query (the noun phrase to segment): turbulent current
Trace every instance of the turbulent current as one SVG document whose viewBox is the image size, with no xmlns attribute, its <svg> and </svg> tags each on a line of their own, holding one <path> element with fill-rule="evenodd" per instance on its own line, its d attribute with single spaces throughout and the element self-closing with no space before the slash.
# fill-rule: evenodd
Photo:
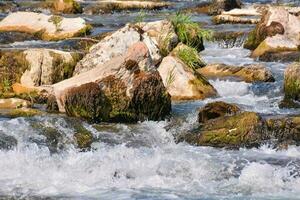
<svg viewBox="0 0 300 200">
<path fill-rule="evenodd" d="M 98 127 L 82 122 L 85 127 L 93 133 L 96 139 L 93 143 L 90 151 L 81 152 L 73 146 L 71 140 L 72 129 L 65 116 L 51 115 L 28 118 L 18 118 L 14 119 L 0 118 L 0 131 L 17 139 L 17 147 L 12 150 L 0 150 L 0 199 L 109 199 L 141 199 L 178 200 L 185 199 L 189 200 L 200 199 L 300 199 L 300 148 L 291 146 L 288 150 L 281 150 L 277 151 L 267 146 L 263 146 L 258 149 L 227 150 L 208 147 L 197 147 L 184 143 L 176 143 L 174 137 L 189 130 L 197 124 L 197 109 L 209 102 L 219 100 L 237 104 L 244 110 L 253 111 L 266 115 L 298 113 L 297 110 L 279 109 L 278 104 L 282 98 L 283 72 L 287 64 L 277 63 L 264 63 L 274 74 L 276 82 L 253 84 L 231 80 L 209 80 L 218 91 L 219 97 L 202 101 L 186 102 L 173 104 L 172 118 L 168 120 L 158 122 L 148 121 L 139 123 L 135 125 L 119 124 L 103 124 Z M 234 65 L 243 65 L 257 62 L 248 57 L 251 52 L 238 46 L 230 48 L 223 48 L 218 42 L 205 44 L 206 50 L 201 53 L 207 63 L 222 63 Z M 53 152 L 38 128 L 35 123 L 58 130 L 63 136 L 60 142 L 61 147 L 58 152 Z M 93 21 L 101 20 L 102 26 L 96 30 L 100 32 L 115 29 L 115 23 L 112 18 L 121 18 L 110 15 L 101 19 L 96 16 L 85 17 Z M 52 43 L 34 42 L 28 41 L 24 43 L 9 44 L 9 48 L 36 46 L 45 46 L 51 48 Z M 196 20 L 208 21 L 208 17 L 203 18 L 195 16 Z M 154 13 L 157 19 L 161 18 L 160 13 Z M 241 27 L 241 29 L 249 29 L 249 27 Z M 124 22 L 129 20 L 123 18 Z M 226 27 L 231 29 L 235 27 Z"/>
</svg>

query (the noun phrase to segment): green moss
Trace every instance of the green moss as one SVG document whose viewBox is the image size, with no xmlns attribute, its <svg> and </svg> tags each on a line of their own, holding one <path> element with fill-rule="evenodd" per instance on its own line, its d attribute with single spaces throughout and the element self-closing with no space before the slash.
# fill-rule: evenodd
<svg viewBox="0 0 300 200">
<path fill-rule="evenodd" d="M 92 25 L 88 24 L 84 27 L 85 28 L 80 29 L 76 35 L 76 36 L 80 37 L 81 36 L 86 36 L 90 34 L 92 29 L 93 29 Z"/>
<path fill-rule="evenodd" d="M 88 149 L 90 148 L 93 141 L 93 134 L 89 131 L 80 123 L 75 123 L 74 126 L 75 133 L 74 134 L 74 138 L 76 141 L 78 147 L 82 149 Z"/>
<path fill-rule="evenodd" d="M 300 79 L 296 77 L 292 77 L 290 78 L 285 78 L 284 90 L 285 92 L 285 98 L 287 99 L 300 100 Z"/>
<path fill-rule="evenodd" d="M 23 53 L 23 51 L 0 51 L 0 88 L 3 93 L 11 92 L 12 88 L 11 87 L 13 83 L 20 82 L 21 77 L 22 75 L 28 67 L 29 65 L 28 60 L 27 62 L 26 57 Z"/>
<path fill-rule="evenodd" d="M 49 19 L 48 22 L 52 22 L 55 26 L 56 28 L 56 32 L 60 32 L 61 30 L 61 26 L 60 28 L 61 24 L 61 23 L 63 19 L 61 16 L 56 15 L 52 15 Z"/>
<path fill-rule="evenodd" d="M 39 110 L 31 109 L 13 109 L 15 110 L 11 110 L 8 114 L 8 116 L 13 118 L 20 117 L 32 117 L 37 115 L 41 115 L 42 114 Z"/>
</svg>

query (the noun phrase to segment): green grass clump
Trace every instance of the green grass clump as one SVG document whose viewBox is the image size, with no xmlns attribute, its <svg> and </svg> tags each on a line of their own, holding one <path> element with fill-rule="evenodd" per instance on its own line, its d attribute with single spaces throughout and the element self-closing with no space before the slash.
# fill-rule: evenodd
<svg viewBox="0 0 300 200">
<path fill-rule="evenodd" d="M 171 20 L 172 23 L 178 36 L 180 41 L 185 44 L 192 47 L 196 48 L 199 51 L 204 50 L 203 44 L 203 40 L 212 40 L 213 38 L 213 31 L 209 30 L 202 29 L 198 23 L 192 21 L 190 16 L 179 13 L 176 13 L 176 14 Z"/>
<path fill-rule="evenodd" d="M 205 66 L 205 62 L 202 60 L 198 54 L 198 51 L 194 48 L 192 48 L 187 46 L 183 48 L 179 48 L 176 53 L 177 57 L 182 61 L 189 67 L 194 70 L 195 70 L 204 66 Z"/>
</svg>

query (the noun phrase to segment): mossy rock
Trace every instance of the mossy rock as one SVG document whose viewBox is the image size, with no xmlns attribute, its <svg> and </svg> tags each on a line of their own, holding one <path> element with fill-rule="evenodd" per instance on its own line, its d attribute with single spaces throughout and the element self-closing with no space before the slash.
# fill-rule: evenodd
<svg viewBox="0 0 300 200">
<path fill-rule="evenodd" d="M 42 112 L 36 109 L 31 109 L 27 108 L 25 109 L 14 109 L 9 111 L 9 112 L 5 115 L 12 118 L 23 117 L 31 117 L 39 115 L 42 115 Z"/>
<path fill-rule="evenodd" d="M 299 107 L 300 103 L 300 63 L 293 63 L 286 68 L 284 75 L 284 93 L 285 93 L 283 102 L 281 103 L 281 107 L 290 107 L 288 108 L 295 107 Z"/>
<path fill-rule="evenodd" d="M 17 82 L 21 82 L 20 81 L 22 75 L 28 67 L 29 65 L 28 60 L 27 62 L 26 57 L 23 52 L 23 51 L 19 50 L 7 51 L 0 50 L 0 87 L 2 91 L 1 90 L 2 93 L 7 92 L 11 92 L 12 90 L 12 85 Z"/>
<path fill-rule="evenodd" d="M 90 149 L 93 141 L 93 134 L 84 127 L 83 125 L 79 124 L 75 124 L 74 127 L 75 130 L 74 137 L 75 140 L 78 148 L 85 150 Z"/>
<path fill-rule="evenodd" d="M 107 121 L 108 117 L 111 110 L 111 106 L 107 98 L 101 90 L 97 83 L 88 83 L 78 87 L 72 88 L 67 92 L 66 97 L 65 105 L 66 113 L 70 116 L 80 117 L 93 122 L 102 121 Z"/>
<path fill-rule="evenodd" d="M 263 126 L 263 121 L 259 115 L 255 113 L 251 112 L 244 112 L 231 116 L 226 116 L 207 121 L 204 125 L 200 126 L 196 131 L 198 132 L 197 134 L 193 133 L 189 134 L 185 137 L 185 140 L 190 143 L 202 146 L 225 147 L 228 148 L 251 147 L 257 147 L 261 144 L 264 139 L 264 135 L 262 134 Z"/>
</svg>

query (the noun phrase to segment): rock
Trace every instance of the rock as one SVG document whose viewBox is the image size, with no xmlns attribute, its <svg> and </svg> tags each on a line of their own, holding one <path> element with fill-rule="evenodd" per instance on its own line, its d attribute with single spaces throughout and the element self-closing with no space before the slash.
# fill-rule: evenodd
<svg viewBox="0 0 300 200">
<path fill-rule="evenodd" d="M 249 7 L 245 8 L 238 8 L 227 11 L 224 11 L 220 14 L 224 15 L 237 16 L 261 16 L 262 14 L 262 12 L 260 8 L 254 7 Z"/>
<path fill-rule="evenodd" d="M 256 24 L 260 22 L 260 19 L 251 18 L 247 18 L 236 16 L 232 16 L 228 14 L 223 14 L 215 16 L 214 15 L 213 19 L 212 19 L 215 24 L 224 24 L 228 23 L 233 24 Z"/>
<path fill-rule="evenodd" d="M 98 66 L 103 64 L 113 58 L 121 55 L 125 53 L 129 47 L 140 40 L 140 34 L 135 28 L 128 25 L 124 26 L 126 27 L 120 29 L 112 34 L 106 37 L 98 43 L 94 45 L 90 48 L 90 52 L 77 64 L 74 71 L 74 76 L 79 74 L 90 70 Z"/>
<path fill-rule="evenodd" d="M 156 21 L 158 22 L 140 23 L 133 25 L 129 24 L 113 33 L 108 35 L 98 43 L 92 46 L 89 52 L 76 66 L 74 71 L 74 75 L 80 74 L 96 67 L 103 64 L 113 58 L 121 55 L 125 53 L 128 49 L 132 45 L 137 42 L 142 41 L 146 44 L 149 50 L 153 65 L 156 65 L 160 63 L 162 58 L 162 54 L 166 54 L 170 52 L 178 42 L 177 36 L 174 31 L 174 28 L 170 22 L 166 21 Z M 160 30 L 164 30 L 163 32 Z"/>
<path fill-rule="evenodd" d="M 11 87 L 13 83 L 18 82 L 19 82 L 21 77 L 24 72 L 28 67 L 29 64 L 26 59 L 25 56 L 22 51 L 18 50 L 15 50 L 11 51 L 0 51 L 0 91 L 5 92 L 9 92 L 13 89 Z"/>
<path fill-rule="evenodd" d="M 203 99 L 214 96 L 218 93 L 209 82 L 197 72 L 190 68 L 177 58 L 170 56 L 166 56 L 158 68 L 158 70 L 163 80 L 164 84 L 171 96 L 173 100 L 188 100 Z"/>
<path fill-rule="evenodd" d="M 80 86 L 69 89 L 66 94 L 65 106 L 67 115 L 71 116 L 80 117 L 92 121 L 107 121 L 110 112 L 112 108 L 110 106 L 108 98 L 106 97 L 104 93 L 100 88 L 99 84 L 92 82 L 91 83 L 87 83 Z"/>
<path fill-rule="evenodd" d="M 55 12 L 62 13 L 80 13 L 82 12 L 82 9 L 79 3 L 74 0 L 54 0 L 53 5 L 53 9 Z"/>
<path fill-rule="evenodd" d="M 172 54 L 173 56 L 178 58 L 183 62 L 190 68 L 195 70 L 205 66 L 206 64 L 205 62 L 200 55 L 197 50 L 184 44 L 181 43 L 177 45 L 177 46 L 172 52 Z"/>
<path fill-rule="evenodd" d="M 74 134 L 74 138 L 77 144 L 77 147 L 83 150 L 87 150 L 91 148 L 91 144 L 93 143 L 93 138 L 94 140 L 93 134 L 84 127 L 83 125 L 79 124 L 75 123 L 77 124 L 74 124 L 74 128 L 75 132 Z"/>
<path fill-rule="evenodd" d="M 176 46 L 178 43 L 178 37 L 175 31 L 174 27 L 170 21 L 166 20 L 161 20 L 163 21 L 158 21 L 139 24 L 139 25 L 145 33 L 142 35 L 146 35 L 150 37 L 158 48 L 159 48 L 160 52 L 163 56 L 167 56 Z"/>
<path fill-rule="evenodd" d="M 204 107 L 199 110 L 198 119 L 199 123 L 204 123 L 209 120 L 225 116 L 230 116 L 238 113 L 239 111 L 240 113 L 240 108 L 234 104 L 229 104 L 224 102 L 218 101 L 216 102 L 214 102 L 206 104 Z"/>
<path fill-rule="evenodd" d="M 24 117 L 31 117 L 39 115 L 42 115 L 42 112 L 36 109 L 26 108 L 20 108 L 16 109 L 12 109 L 8 111 L 8 112 L 4 114 L 7 117 L 13 118 Z"/>
<path fill-rule="evenodd" d="M 227 11 L 231 10 L 235 8 L 241 8 L 242 3 L 241 2 L 240 0 L 213 0 L 212 3 L 209 8 L 209 14 L 213 15 L 217 15 L 222 13 L 222 11 Z"/>
<path fill-rule="evenodd" d="M 281 107 L 300 107 L 300 64 L 298 63 L 294 63 L 290 65 L 285 69 L 284 78 L 284 93 L 285 93 L 283 102 L 281 103 Z"/>
<path fill-rule="evenodd" d="M 192 144 L 203 146 L 224 147 L 230 148 L 249 147 L 257 147 L 261 144 L 264 139 L 262 132 L 263 123 L 260 116 L 258 114 L 251 112 L 244 112 L 231 116 L 227 116 L 221 117 L 208 121 L 201 126 L 196 134 L 194 133 L 188 134 L 185 138 L 186 141 Z"/>
<path fill-rule="evenodd" d="M 0 2 L 0 13 L 8 13 L 16 9 L 17 5 L 13 2 L 8 2 L 9 1 L 5 2 Z"/>
<path fill-rule="evenodd" d="M 20 84 L 21 83 L 14 83 L 12 86 L 13 91 L 16 95 L 25 94 L 31 94 L 37 92 L 37 90 L 36 89 L 32 87 L 28 87 Z"/>
<path fill-rule="evenodd" d="M 152 64 L 148 48 L 144 42 L 138 42 L 129 48 L 125 54 L 120 56 L 115 57 L 102 65 L 98 65 L 96 68 L 53 85 L 48 89 L 49 93 L 55 96 L 57 101 L 60 112 L 67 112 L 67 114 L 74 116 L 79 116 L 94 121 L 99 121 L 134 122 L 140 120 L 155 120 L 162 119 L 170 113 L 171 107 L 170 97 L 166 90 L 158 73 Z M 105 112 L 109 111 L 109 114 L 105 115 L 100 107 L 105 102 Z M 101 104 L 94 99 L 90 97 L 99 97 L 97 101 L 101 101 Z M 84 94 L 78 92 L 85 90 Z M 93 113 L 89 112 L 96 111 Z"/>
<path fill-rule="evenodd" d="M 300 51 L 286 51 L 282 52 L 269 52 L 265 53 L 261 56 L 259 58 L 260 61 L 267 62 L 298 62 L 300 57 Z"/>
<path fill-rule="evenodd" d="M 16 12 L 10 14 L 6 17 L 0 22 L 0 31 L 12 31 L 23 32 L 38 35 L 45 40 L 58 40 L 86 34 L 90 30 L 90 26 L 86 24 L 84 19 L 80 18 L 66 18 L 59 16 L 51 15 L 47 15 L 39 13 L 29 12 Z"/>
<path fill-rule="evenodd" d="M 299 35 L 300 29 L 300 20 L 298 17 L 291 14 L 285 8 L 281 7 L 270 7 L 266 13 L 263 16 L 260 23 L 256 27 L 249 35 L 248 39 L 245 43 L 244 47 L 254 50 L 251 56 L 254 58 L 258 58 L 269 52 L 273 53 L 289 51 L 297 51 L 300 43 Z"/>
<path fill-rule="evenodd" d="M 0 109 L 12 109 L 26 107 L 30 107 L 31 105 L 32 104 L 28 101 L 20 99 L 15 98 L 11 98 L 9 99 L 0 99 Z"/>
<path fill-rule="evenodd" d="M 85 8 L 83 13 L 89 14 L 110 13 L 115 11 L 130 10 L 134 10 L 141 9 L 146 10 L 160 9 L 165 8 L 171 6 L 171 3 L 167 2 L 152 1 L 142 0 L 143 1 L 137 0 L 128 1 L 122 0 L 105 0 L 101 1 L 98 1 L 96 5 L 94 4 Z"/>
<path fill-rule="evenodd" d="M 1 131 L 0 132 L 0 149 L 3 150 L 10 150 L 14 149 L 17 145 L 18 142 L 17 141 L 13 136 L 7 135 Z"/>
<path fill-rule="evenodd" d="M 264 66 L 261 64 L 253 64 L 241 66 L 230 66 L 223 64 L 210 64 L 206 66 L 197 70 L 198 72 L 207 78 L 228 78 L 232 77 L 247 82 L 274 82 L 275 80 L 270 70 L 269 70 Z"/>
<path fill-rule="evenodd" d="M 56 50 L 46 49 L 28 49 L 23 52 L 26 57 L 27 63 L 29 64 L 26 70 L 22 75 L 21 80 L 20 78 L 20 83 L 26 86 L 31 87 L 43 85 L 50 85 L 56 83 L 60 81 L 68 78 L 72 76 L 75 66 L 80 58 L 80 55 L 78 58 L 78 54 Z"/>
<path fill-rule="evenodd" d="M 28 40 L 35 40 L 39 39 L 36 35 L 32 35 L 32 34 L 18 32 L 14 31 L 15 32 L 0 32 L 0 44 L 8 44 L 16 42 L 20 42 Z"/>
</svg>

